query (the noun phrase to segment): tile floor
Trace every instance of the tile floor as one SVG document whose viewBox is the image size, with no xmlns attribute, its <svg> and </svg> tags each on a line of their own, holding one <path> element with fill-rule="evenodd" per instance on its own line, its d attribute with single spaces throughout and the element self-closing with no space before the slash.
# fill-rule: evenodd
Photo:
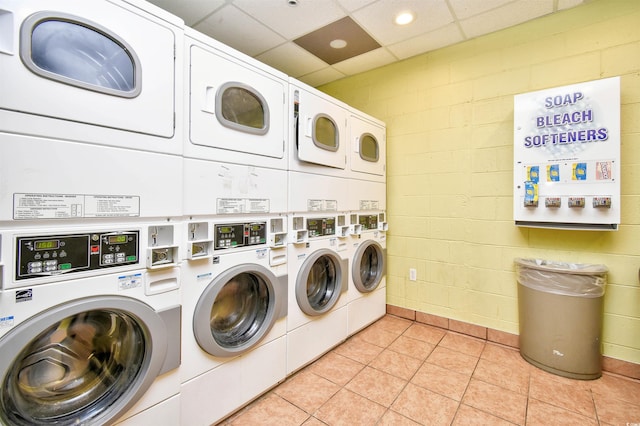
<svg viewBox="0 0 640 426">
<path fill-rule="evenodd" d="M 335 348 L 223 422 L 225 426 L 259 425 L 515 425 L 640 425 L 640 382 L 606 373 L 599 379 L 590 381 L 572 380 L 544 372 L 522 360 L 518 350 L 389 315 L 381 319 Z"/>
</svg>

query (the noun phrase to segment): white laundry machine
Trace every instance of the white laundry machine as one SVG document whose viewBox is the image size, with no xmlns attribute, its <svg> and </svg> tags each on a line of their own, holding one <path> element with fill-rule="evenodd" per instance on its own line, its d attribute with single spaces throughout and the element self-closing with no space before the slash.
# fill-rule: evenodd
<svg viewBox="0 0 640 426">
<path fill-rule="evenodd" d="M 285 215 L 256 216 L 244 215 L 200 219 L 186 223 L 187 243 L 187 258 L 183 266 L 184 284 L 182 288 L 183 318 L 183 352 L 180 370 L 181 382 L 181 425 L 208 425 L 219 421 L 286 378 L 286 323 L 288 282 Z"/>
<path fill-rule="evenodd" d="M 176 425 L 179 420 L 180 306 L 180 272 L 175 262 L 147 267 L 148 238 L 157 231 L 131 223 L 106 225 L 60 225 L 56 227 L 0 228 L 0 423 L 13 425 L 128 424 Z"/>
<path fill-rule="evenodd" d="M 349 164 L 350 168 L 348 190 L 348 210 L 356 212 L 377 212 L 386 210 L 386 128 L 384 123 L 355 109 L 350 108 L 349 124 L 350 140 L 350 159 Z"/>
<path fill-rule="evenodd" d="M 386 127 L 385 123 L 351 107 L 350 106 L 348 123 L 349 135 L 349 178 L 358 179 L 377 182 L 386 182 Z"/>
<path fill-rule="evenodd" d="M 287 116 L 288 82 L 285 75 L 194 30 L 186 29 L 185 46 L 187 54 L 186 71 L 185 112 L 186 134 L 184 138 L 184 215 L 211 215 L 266 214 L 287 212 Z"/>
<path fill-rule="evenodd" d="M 354 224 L 350 233 L 349 254 L 350 263 L 349 286 L 347 297 L 348 305 L 348 334 L 352 335 L 374 322 L 386 313 L 386 234 L 388 227 L 384 212 L 363 211 L 351 215 Z"/>
<path fill-rule="evenodd" d="M 341 227 L 337 224 L 346 220 L 342 214 L 326 213 L 291 214 L 288 252 L 290 281 L 288 297 L 287 336 L 287 373 L 291 374 L 314 360 L 347 338 L 347 301 L 345 296 L 348 288 L 348 235 L 339 235 Z"/>
<path fill-rule="evenodd" d="M 340 101 L 291 77 L 289 83 L 289 131 L 290 135 L 289 152 L 289 170 L 322 175 L 341 177 L 348 177 L 349 173 L 348 164 L 348 106 Z"/>
<path fill-rule="evenodd" d="M 8 183 L 0 193 L 0 220 L 127 218 L 145 218 L 180 215 L 182 198 L 182 100 L 176 96 L 182 92 L 182 76 L 183 46 L 183 24 L 181 20 L 145 2 L 137 1 L 100 0 L 89 3 L 81 0 L 27 0 L 19 2 L 0 0 L 0 69 L 4 70 L 0 84 L 0 157 L 2 161 L 0 180 Z M 164 196 L 161 201 L 157 195 L 160 191 Z"/>
<path fill-rule="evenodd" d="M 187 27 L 185 40 L 187 89 L 186 95 L 188 134 L 185 138 L 184 154 L 187 158 L 200 159 L 287 170 L 288 79 L 286 75 L 211 38 Z"/>
</svg>

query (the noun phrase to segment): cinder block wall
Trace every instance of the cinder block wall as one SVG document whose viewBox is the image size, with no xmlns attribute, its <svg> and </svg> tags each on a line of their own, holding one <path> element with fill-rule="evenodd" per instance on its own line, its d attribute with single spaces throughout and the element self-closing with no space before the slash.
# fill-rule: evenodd
<svg viewBox="0 0 640 426">
<path fill-rule="evenodd" d="M 514 257 L 536 257 L 570 262 L 603 263 L 611 269 L 605 299 L 603 355 L 640 364 L 640 30 L 640 0 L 594 0 L 576 8 L 345 79 L 323 86 L 322 90 L 388 123 L 388 252 L 387 303 L 392 305 L 516 334 L 518 330 L 517 288 L 513 264 Z M 622 224 L 618 232 L 559 231 L 514 227 L 512 211 L 513 153 L 513 98 L 515 94 L 613 76 L 621 76 L 622 162 Z M 417 268 L 417 281 L 409 281 L 409 268 Z"/>
</svg>

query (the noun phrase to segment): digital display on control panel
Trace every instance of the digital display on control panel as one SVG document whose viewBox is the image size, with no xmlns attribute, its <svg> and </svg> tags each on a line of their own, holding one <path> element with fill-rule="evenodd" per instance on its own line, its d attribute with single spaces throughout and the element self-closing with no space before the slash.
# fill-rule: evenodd
<svg viewBox="0 0 640 426">
<path fill-rule="evenodd" d="M 108 240 L 109 244 L 117 244 L 126 243 L 128 239 L 127 235 L 123 234 L 119 235 L 113 235 L 108 237 Z"/>
<path fill-rule="evenodd" d="M 56 249 L 60 247 L 60 241 L 58 240 L 39 240 L 41 241 L 36 241 L 34 242 L 34 246 L 35 250 L 45 250 Z"/>
</svg>

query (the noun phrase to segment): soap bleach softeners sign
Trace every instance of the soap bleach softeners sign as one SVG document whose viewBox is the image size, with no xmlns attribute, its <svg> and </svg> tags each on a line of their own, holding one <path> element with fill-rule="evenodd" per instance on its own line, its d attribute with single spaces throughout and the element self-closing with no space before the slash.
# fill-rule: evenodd
<svg viewBox="0 0 640 426">
<path fill-rule="evenodd" d="M 516 225 L 522 226 L 570 229 L 617 230 L 620 220 L 620 77 L 605 79 L 516 95 L 514 99 L 514 218 Z"/>
</svg>

